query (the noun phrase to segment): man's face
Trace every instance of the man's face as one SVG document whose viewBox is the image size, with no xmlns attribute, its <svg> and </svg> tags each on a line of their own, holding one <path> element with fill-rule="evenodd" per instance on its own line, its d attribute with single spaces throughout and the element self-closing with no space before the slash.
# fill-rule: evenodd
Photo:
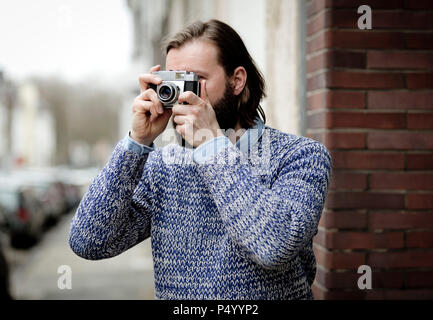
<svg viewBox="0 0 433 320">
<path fill-rule="evenodd" d="M 179 48 L 173 48 L 168 52 L 166 60 L 166 70 L 182 70 L 194 72 L 198 74 L 202 80 L 206 80 L 206 92 L 210 102 L 215 111 L 217 120 L 222 129 L 234 128 L 237 122 L 237 98 L 233 93 L 231 86 L 227 80 L 225 71 L 222 66 L 218 63 L 217 56 L 218 49 L 213 43 L 203 40 L 194 40 L 185 44 Z"/>
</svg>

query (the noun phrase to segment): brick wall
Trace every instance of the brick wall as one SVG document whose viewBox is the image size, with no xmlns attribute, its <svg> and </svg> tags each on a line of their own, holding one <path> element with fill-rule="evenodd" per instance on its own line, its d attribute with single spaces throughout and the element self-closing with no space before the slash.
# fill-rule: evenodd
<svg viewBox="0 0 433 320">
<path fill-rule="evenodd" d="M 313 288 L 316 299 L 433 299 L 433 1 L 373 0 L 362 1 L 348 0 L 310 0 L 307 6 L 307 135 L 323 143 L 330 149 L 333 159 L 333 176 L 328 198 L 314 243 L 318 266 L 317 276 Z M 357 7 L 367 3 L 372 9 L 372 30 L 359 30 Z M 373 270 L 371 290 L 359 290 L 357 268 L 364 264 L 369 265 Z"/>
</svg>

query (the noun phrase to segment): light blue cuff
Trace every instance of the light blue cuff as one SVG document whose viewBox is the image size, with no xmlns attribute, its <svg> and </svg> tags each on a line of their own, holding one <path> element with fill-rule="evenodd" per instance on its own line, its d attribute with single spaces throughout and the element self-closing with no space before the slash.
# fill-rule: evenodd
<svg viewBox="0 0 433 320">
<path fill-rule="evenodd" d="M 138 155 L 143 155 L 152 151 L 154 151 L 154 147 L 155 147 L 153 143 L 150 147 L 139 143 L 131 138 L 129 134 L 129 132 L 124 139 L 122 141 L 123 147 L 129 151 L 130 151 L 140 154 Z"/>
<path fill-rule="evenodd" d="M 196 163 L 202 164 L 208 160 L 219 152 L 223 149 L 229 146 L 229 144 L 232 144 L 229 139 L 225 136 L 220 136 L 213 139 L 202 144 L 196 149 L 194 150 L 193 154 L 193 158 Z"/>
</svg>

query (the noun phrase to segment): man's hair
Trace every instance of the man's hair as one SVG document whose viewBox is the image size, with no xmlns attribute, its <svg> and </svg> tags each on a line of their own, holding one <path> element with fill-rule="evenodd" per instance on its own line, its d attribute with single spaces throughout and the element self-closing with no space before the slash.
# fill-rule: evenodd
<svg viewBox="0 0 433 320">
<path fill-rule="evenodd" d="M 227 77 L 232 76 L 236 68 L 240 66 L 244 67 L 247 73 L 247 80 L 243 91 L 239 94 L 238 107 L 238 114 L 240 123 L 243 128 L 251 128 L 255 123 L 255 119 L 260 115 L 264 122 L 266 121 L 265 113 L 260 105 L 261 98 L 266 97 L 264 77 L 256 66 L 254 61 L 248 52 L 241 38 L 235 30 L 228 25 L 218 20 L 213 19 L 206 22 L 199 21 L 192 23 L 176 34 L 165 39 L 163 46 L 166 55 L 173 48 L 179 48 L 192 40 L 199 39 L 211 41 L 217 47 L 219 52 L 217 53 L 218 61 L 225 71 Z"/>
</svg>

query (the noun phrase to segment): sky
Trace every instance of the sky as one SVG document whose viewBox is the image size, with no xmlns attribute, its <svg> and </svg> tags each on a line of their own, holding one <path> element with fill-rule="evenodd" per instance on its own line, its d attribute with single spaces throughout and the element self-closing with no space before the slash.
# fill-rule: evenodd
<svg viewBox="0 0 433 320">
<path fill-rule="evenodd" d="M 4 71 L 7 77 L 16 80 L 24 79 L 30 76 L 56 76 L 72 81 L 80 81 L 87 77 L 112 77 L 125 71 L 130 63 L 131 58 L 133 34 L 131 14 L 125 0 L 0 0 L 0 70 Z"/>
</svg>

